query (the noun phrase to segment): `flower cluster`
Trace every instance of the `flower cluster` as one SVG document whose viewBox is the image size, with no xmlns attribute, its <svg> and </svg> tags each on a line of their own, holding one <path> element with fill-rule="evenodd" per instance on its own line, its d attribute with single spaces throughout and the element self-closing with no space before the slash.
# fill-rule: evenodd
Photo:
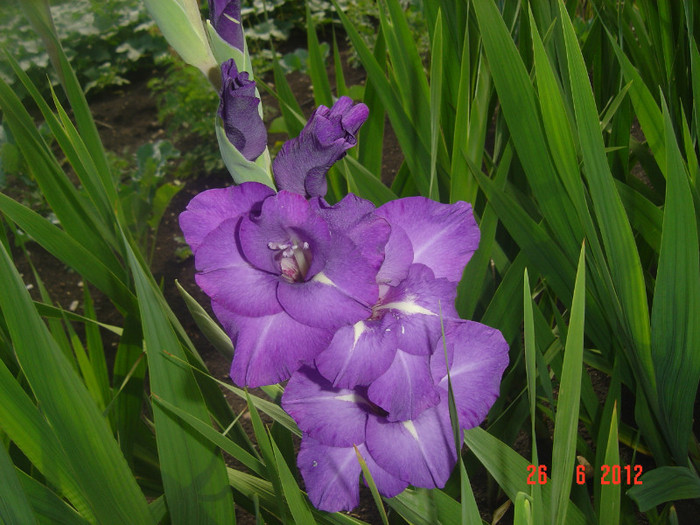
<svg viewBox="0 0 700 525">
<path fill-rule="evenodd" d="M 425 487 L 443 487 L 457 459 L 448 406 L 448 368 L 461 429 L 480 424 L 498 394 L 500 379 L 507 364 L 507 345 L 497 330 L 459 318 L 454 306 L 457 284 L 480 239 L 469 203 L 441 204 L 422 197 L 402 198 L 379 207 L 350 193 L 334 206 L 325 202 L 326 172 L 356 142 L 355 135 L 367 116 L 367 107 L 342 96 L 332 108 L 318 107 L 299 136 L 285 144 L 271 165 L 279 191 L 254 182 L 204 192 L 193 199 L 180 217 L 181 228 L 194 253 L 198 285 L 211 297 L 213 310 L 236 347 L 230 375 L 236 384 L 252 387 L 289 380 L 281 404 L 304 432 L 297 462 L 314 506 L 332 512 L 358 505 L 360 468 L 354 447 L 363 455 L 380 492 L 390 498 L 410 485 Z M 240 148 L 260 140 L 245 136 L 250 122 L 224 110 Z M 245 79 L 227 83 L 222 91 L 222 107 L 236 97 L 244 100 L 252 91 Z M 242 107 L 251 108 L 251 103 L 234 100 Z"/>
</svg>

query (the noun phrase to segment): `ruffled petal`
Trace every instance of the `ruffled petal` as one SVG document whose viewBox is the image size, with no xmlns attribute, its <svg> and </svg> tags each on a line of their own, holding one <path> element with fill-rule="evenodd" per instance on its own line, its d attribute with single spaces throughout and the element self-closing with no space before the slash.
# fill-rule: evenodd
<svg viewBox="0 0 700 525">
<path fill-rule="evenodd" d="M 195 276 L 196 282 L 205 293 L 225 307 L 240 315 L 257 316 L 279 313 L 282 309 L 276 297 L 278 282 L 277 277 L 254 268 L 243 259 L 237 239 L 237 226 L 241 219 L 228 219 L 223 222 L 203 240 L 195 255 L 195 265 L 199 273 Z"/>
<path fill-rule="evenodd" d="M 381 266 L 384 259 L 384 249 L 391 231 L 389 224 L 382 218 L 374 214 L 375 208 L 374 204 L 367 200 L 359 198 L 353 194 L 348 194 L 339 202 L 331 206 L 326 203 L 321 197 L 311 201 L 312 206 L 316 209 L 318 214 L 325 220 L 334 236 L 342 235 L 354 244 L 355 248 L 375 271 Z"/>
<path fill-rule="evenodd" d="M 471 205 L 462 201 L 452 204 L 444 204 L 422 197 L 409 197 L 387 202 L 376 211 L 379 215 L 386 218 L 392 226 L 396 224 L 403 228 L 411 241 L 414 254 L 413 262 L 428 265 L 438 278 L 446 278 L 454 283 L 461 280 L 464 268 L 478 246 L 480 237 L 479 230 L 473 215 Z"/>
<path fill-rule="evenodd" d="M 193 252 L 197 250 L 203 239 L 226 219 L 235 218 L 260 208 L 260 203 L 268 197 L 274 194 L 273 190 L 267 186 L 256 182 L 247 182 L 237 186 L 208 190 L 200 193 L 191 200 L 186 209 L 179 217 L 180 227 Z"/>
<path fill-rule="evenodd" d="M 347 149 L 357 144 L 355 135 L 368 115 L 368 108 L 362 103 L 354 105 L 349 97 L 341 97 L 331 109 L 321 105 L 315 110 L 299 136 L 286 142 L 282 147 L 273 162 L 273 171 L 278 188 L 309 197 L 323 197 L 327 190 L 326 173 L 334 163 L 344 156 Z"/>
<path fill-rule="evenodd" d="M 386 329 L 385 320 L 367 321 L 358 321 L 355 325 L 341 327 L 335 334 L 328 348 L 317 357 L 315 363 L 321 374 L 339 388 L 353 388 L 358 385 L 368 385 L 386 371 L 392 363 L 396 349 L 394 332 Z"/>
<path fill-rule="evenodd" d="M 468 429 L 477 426 L 483 421 L 499 394 L 501 377 L 508 363 L 508 345 L 499 331 L 485 325 L 469 321 L 461 321 L 448 324 L 446 336 L 448 355 L 450 362 L 450 377 L 461 428 Z M 440 389 L 447 393 L 448 385 L 444 352 L 436 351 L 431 360 L 431 369 L 434 380 Z"/>
<path fill-rule="evenodd" d="M 385 419 L 373 415 L 369 415 L 366 431 L 366 445 L 375 461 L 390 474 L 415 486 L 429 488 L 444 487 L 457 460 L 455 443 L 450 422 L 448 402 L 446 396 L 438 406 L 423 411 L 415 420 L 399 422 L 389 422 Z"/>
<path fill-rule="evenodd" d="M 391 224 L 391 233 L 385 247 L 384 260 L 377 276 L 377 282 L 393 286 L 397 286 L 401 281 L 407 277 L 409 269 L 413 261 L 414 256 L 411 242 L 404 230 L 397 224 Z"/>
<path fill-rule="evenodd" d="M 388 421 L 401 421 L 414 419 L 425 410 L 436 405 L 440 402 L 440 393 L 433 383 L 428 356 L 416 356 L 397 349 L 393 362 L 386 372 L 372 382 L 368 389 L 369 399 L 388 413 L 386 417 Z"/>
<path fill-rule="evenodd" d="M 385 312 L 384 317 L 394 320 L 387 327 L 396 333 L 396 346 L 406 352 L 419 355 L 428 355 L 433 353 L 435 342 L 441 335 L 440 313 L 443 319 L 458 318 L 454 303 L 456 295 L 456 287 L 446 279 L 436 279 L 429 268 L 421 264 L 414 264 L 410 267 L 408 275 L 398 286 L 390 288 L 383 298 L 381 304 L 375 307 L 375 311 Z"/>
<path fill-rule="evenodd" d="M 282 399 L 282 407 L 297 423 L 300 429 L 314 439 L 326 445 L 337 447 L 349 446 L 365 442 L 365 427 L 369 405 L 366 399 L 353 390 L 335 388 L 312 367 L 303 367 L 293 374 L 285 389 Z"/>
<path fill-rule="evenodd" d="M 278 383 L 287 379 L 301 366 L 312 361 L 329 343 L 332 333 L 320 329 L 309 327 L 297 322 L 284 312 L 273 315 L 258 317 L 249 317 L 237 315 L 216 302 L 211 302 L 215 314 L 234 343 L 235 350 L 230 372 L 233 382 L 240 386 L 254 387 Z"/>
</svg>

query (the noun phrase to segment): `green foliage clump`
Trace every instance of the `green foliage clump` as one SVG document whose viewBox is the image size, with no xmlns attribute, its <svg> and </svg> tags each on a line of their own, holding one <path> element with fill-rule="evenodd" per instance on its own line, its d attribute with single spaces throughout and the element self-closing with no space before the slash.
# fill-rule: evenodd
<svg viewBox="0 0 700 525">
<path fill-rule="evenodd" d="M 218 103 L 218 96 L 201 72 L 170 56 L 159 62 L 163 67 L 163 74 L 152 78 L 148 83 L 148 87 L 157 99 L 159 121 L 166 126 L 167 134 L 173 142 L 186 140 L 188 144 L 183 161 L 179 166 L 179 176 L 185 177 L 197 167 L 209 172 L 224 168 L 218 149 L 213 123 Z"/>
<path fill-rule="evenodd" d="M 154 23 L 140 0 L 74 0 L 53 5 L 51 10 L 58 37 L 66 44 L 66 55 L 73 65 L 86 92 L 100 90 L 110 86 L 128 84 L 127 76 L 137 70 L 152 65 L 155 59 L 167 53 L 167 45 L 160 36 Z M 46 74 L 49 58 L 42 41 L 37 37 L 21 10 L 14 3 L 0 5 L 0 47 L 9 50 L 34 82 L 48 93 Z M 23 99 L 26 94 L 24 88 L 11 73 L 10 65 L 3 61 L 0 65 L 0 78 L 9 83 Z M 51 81 L 55 86 L 58 82 L 57 77 L 51 72 Z"/>
</svg>

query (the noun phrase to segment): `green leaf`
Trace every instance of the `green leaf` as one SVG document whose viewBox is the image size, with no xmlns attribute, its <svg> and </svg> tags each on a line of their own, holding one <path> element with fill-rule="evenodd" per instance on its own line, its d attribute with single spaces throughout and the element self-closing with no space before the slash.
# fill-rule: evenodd
<svg viewBox="0 0 700 525">
<path fill-rule="evenodd" d="M 579 260 L 568 332 L 566 342 L 555 421 L 552 460 L 552 514 L 558 523 L 566 523 L 573 472 L 577 438 L 581 388 L 581 378 L 583 362 L 583 345 L 586 284 L 585 273 L 585 246 L 583 244 Z"/>
<path fill-rule="evenodd" d="M 320 46 L 311 14 L 309 3 L 306 3 L 306 16 L 307 44 L 309 55 L 309 74 L 313 87 L 315 106 L 323 105 L 330 107 L 333 101 L 331 90 L 326 70 L 326 65 L 322 55 Z"/>
<path fill-rule="evenodd" d="M 494 478 L 511 500 L 516 500 L 518 491 L 527 493 L 529 489 L 526 481 L 529 462 L 501 441 L 487 433 L 484 429 L 478 427 L 465 431 L 465 441 L 471 450 Z M 569 501 L 566 516 L 566 525 L 584 525 L 586 521 L 582 512 L 573 502 Z M 543 508 L 550 508 L 553 503 L 552 485 L 548 483 L 542 486 L 542 502 Z"/>
<path fill-rule="evenodd" d="M 218 73 L 218 66 L 209 45 L 196 2 L 177 0 L 144 0 L 146 7 L 168 42 L 178 53 L 184 61 L 200 69 L 209 79 L 212 69 Z"/>
<path fill-rule="evenodd" d="M 3 481 L 0 485 L 0 519 L 5 523 L 11 524 L 13 523 L 30 525 L 37 522 L 27 497 L 17 477 L 13 463 L 4 445 L 0 445 L 0 477 Z"/>
<path fill-rule="evenodd" d="M 700 480 L 697 475 L 685 467 L 672 466 L 670 467 L 660 467 L 647 472 L 640 478 L 641 484 L 635 486 L 628 491 L 627 495 L 636 502 L 641 512 L 645 512 L 661 504 L 671 501 L 700 498 Z"/>
<path fill-rule="evenodd" d="M 590 86 L 588 73 L 578 43 L 572 23 L 561 1 L 559 7 L 563 29 L 572 95 L 584 166 L 594 210 L 601 233 L 616 294 L 621 304 L 623 317 L 620 321 L 625 332 L 624 336 L 632 350 L 646 391 L 650 393 L 655 389 L 654 367 L 651 357 L 650 333 L 645 283 L 640 260 L 630 225 L 613 181 L 608 164 L 598 118 L 598 113 Z"/>
<path fill-rule="evenodd" d="M 179 422 L 157 405 L 153 409 L 159 458 L 166 498 L 171 520 L 175 523 L 191 524 L 200 523 L 235 523 L 234 507 L 230 494 L 221 488 L 227 484 L 225 464 L 217 448 L 205 442 L 181 426 Z M 168 358 L 167 354 L 185 360 L 185 352 L 172 326 L 160 304 L 160 291 L 156 284 L 147 276 L 131 248 L 127 246 L 128 261 L 134 276 L 147 355 L 151 391 L 158 396 L 203 421 L 208 419 L 208 411 L 192 372 L 189 368 L 180 366 Z"/>
<path fill-rule="evenodd" d="M 80 515 L 54 492 L 41 483 L 17 468 L 16 473 L 34 513 L 41 523 L 69 525 L 88 525 L 90 522 Z"/>
<path fill-rule="evenodd" d="M 4 247 L 0 247 L 0 282 L 4 282 L 4 290 L 0 297 L 0 303 L 19 362 L 42 410 L 64 449 L 75 480 L 97 521 L 101 523 L 151 523 L 151 517 L 144 498 L 105 420 L 98 410 L 84 386 L 51 337 L 36 310 Z"/>
<path fill-rule="evenodd" d="M 357 195 L 373 202 L 376 206 L 380 206 L 385 203 L 399 198 L 394 192 L 386 186 L 353 157 L 347 156 L 337 164 L 341 172 L 346 178 L 350 186 Z"/>
<path fill-rule="evenodd" d="M 697 321 L 700 317 L 700 264 L 698 260 L 699 247 L 695 211 L 687 174 L 675 137 L 667 108 L 664 103 L 664 115 L 666 139 L 666 169 L 667 183 L 662 238 L 651 319 L 653 356 L 656 373 L 659 398 L 665 423 L 662 428 L 667 437 L 677 463 L 682 465 L 686 463 L 688 442 L 692 431 L 692 418 L 695 395 L 700 377 L 700 356 L 697 351 L 700 346 L 700 325 Z"/>
<path fill-rule="evenodd" d="M 302 523 L 312 525 L 317 524 L 302 493 L 299 487 L 283 456 L 274 440 L 269 436 L 273 450 L 274 458 L 276 464 L 280 479 L 281 486 L 286 500 L 295 523 Z"/>
<path fill-rule="evenodd" d="M 215 130 L 221 154 L 225 164 L 235 183 L 240 184 L 251 181 L 262 183 L 274 189 L 274 182 L 270 171 L 260 166 L 257 162 L 267 156 L 269 162 L 269 152 L 266 150 L 256 162 L 251 162 L 244 157 L 227 138 L 220 118 L 216 116 L 215 123 Z"/>
<path fill-rule="evenodd" d="M 431 52 L 430 79 L 430 147 L 431 161 L 430 184 L 428 197 L 436 201 L 440 200 L 437 181 L 438 146 L 440 137 L 440 130 L 443 66 L 442 62 L 443 54 L 443 41 L 442 18 L 438 10 L 438 14 L 433 34 L 433 39 Z"/>
<path fill-rule="evenodd" d="M 621 508 L 620 504 L 621 490 L 620 484 L 610 483 L 601 486 L 600 492 L 601 496 L 599 517 L 600 522 L 612 525 L 618 525 L 620 522 L 620 514 Z M 609 435 L 603 464 L 611 467 L 615 466 L 620 467 L 620 459 L 618 441 L 617 407 L 614 406 L 611 419 Z"/>
</svg>

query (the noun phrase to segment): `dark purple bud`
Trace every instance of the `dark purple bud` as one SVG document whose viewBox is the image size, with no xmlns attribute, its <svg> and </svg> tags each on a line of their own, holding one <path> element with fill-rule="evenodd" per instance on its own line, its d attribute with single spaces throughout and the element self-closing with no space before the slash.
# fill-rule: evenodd
<svg viewBox="0 0 700 525">
<path fill-rule="evenodd" d="M 343 96 L 330 108 L 321 105 L 317 108 L 298 137 L 285 143 L 273 162 L 273 171 L 278 188 L 310 197 L 323 197 L 327 190 L 326 174 L 332 165 L 343 157 L 348 149 L 356 144 L 356 134 L 368 116 L 368 107 L 362 103 L 354 104 L 350 98 Z"/>
<path fill-rule="evenodd" d="M 244 47 L 244 40 L 241 22 L 241 11 L 240 0 L 209 0 L 210 19 L 214 28 L 221 37 L 228 43 L 239 50 L 243 51 Z"/>
<path fill-rule="evenodd" d="M 265 150 L 267 139 L 266 129 L 257 109 L 261 100 L 255 96 L 255 81 L 250 80 L 247 72 L 239 73 L 234 60 L 230 59 L 222 64 L 222 84 L 218 114 L 222 118 L 226 137 L 247 160 L 254 161 Z"/>
</svg>

